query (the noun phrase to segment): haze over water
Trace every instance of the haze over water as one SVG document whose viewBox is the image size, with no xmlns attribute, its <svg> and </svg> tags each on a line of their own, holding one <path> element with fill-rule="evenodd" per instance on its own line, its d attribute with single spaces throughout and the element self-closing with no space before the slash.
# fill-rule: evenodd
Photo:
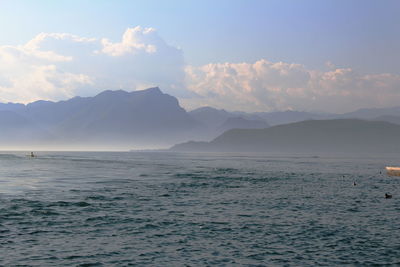
<svg viewBox="0 0 400 267">
<path fill-rule="evenodd" d="M 288 155 L 200 153 L 157 153 L 41 152 L 36 159 L 27 157 L 21 152 L 3 152 L 0 156 L 0 246 L 2 254 L 0 265 L 75 266 L 122 266 L 130 264 L 162 266 L 201 265 L 317 265 L 347 265 L 400 264 L 400 223 L 398 219 L 400 194 L 400 179 L 385 176 L 384 167 L 398 162 L 400 154 L 370 155 Z M 384 199 L 385 192 L 394 194 L 392 199 Z"/>
</svg>

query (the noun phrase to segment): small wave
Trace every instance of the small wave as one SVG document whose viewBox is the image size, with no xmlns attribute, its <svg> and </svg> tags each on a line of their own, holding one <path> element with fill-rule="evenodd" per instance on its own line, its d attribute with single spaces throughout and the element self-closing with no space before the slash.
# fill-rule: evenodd
<svg viewBox="0 0 400 267">
<path fill-rule="evenodd" d="M 98 266 L 102 266 L 104 265 L 100 262 L 96 262 L 94 263 L 84 263 L 77 265 L 80 267 L 87 267 Z"/>
<path fill-rule="evenodd" d="M 32 209 L 30 213 L 34 215 L 47 216 L 55 216 L 60 215 L 60 214 L 52 210 L 48 209 L 45 209 L 39 208 L 37 209 Z"/>
<path fill-rule="evenodd" d="M 66 207 L 70 206 L 85 207 L 90 206 L 90 204 L 89 203 L 84 201 L 74 202 L 61 201 L 57 201 L 50 204 L 49 206 L 55 206 Z"/>
</svg>

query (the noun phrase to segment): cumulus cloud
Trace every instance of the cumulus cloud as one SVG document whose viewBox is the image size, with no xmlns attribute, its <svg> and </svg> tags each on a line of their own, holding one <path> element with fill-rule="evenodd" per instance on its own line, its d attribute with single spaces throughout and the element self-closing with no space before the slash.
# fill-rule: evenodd
<svg viewBox="0 0 400 267">
<path fill-rule="evenodd" d="M 114 56 L 122 56 L 126 54 L 138 53 L 142 51 L 149 53 L 154 53 L 157 51 L 157 47 L 153 44 L 163 42 L 158 36 L 154 34 L 155 30 L 154 28 L 146 28 L 142 31 L 140 26 L 135 28 L 127 29 L 123 35 L 121 43 L 113 43 L 105 38 L 101 40 L 102 46 L 103 44 L 102 52 Z M 151 39 L 151 43 L 147 42 Z"/>
<path fill-rule="evenodd" d="M 186 66 L 186 80 L 188 89 L 196 93 L 198 97 L 184 100 L 185 105 L 192 108 L 204 105 L 209 105 L 230 110 L 263 111 L 295 109 L 296 110 L 316 110 L 334 112 L 344 112 L 366 107 L 378 107 L 398 105 L 400 98 L 400 75 L 390 74 L 360 74 L 349 68 L 336 69 L 326 72 L 307 69 L 304 65 L 279 62 L 271 62 L 263 59 L 253 63 L 236 63 L 210 64 L 198 67 Z"/>
<path fill-rule="evenodd" d="M 334 112 L 343 112 L 365 107 L 378 107 L 399 105 L 400 95 L 400 74 L 361 74 L 350 68 L 339 68 L 327 61 L 329 71 L 311 70 L 300 64 L 280 62 L 272 62 L 262 59 L 252 63 L 218 63 L 201 66 L 184 65 L 183 51 L 167 44 L 153 28 L 143 28 L 139 26 L 125 30 L 120 41 L 115 41 L 104 38 L 90 38 L 64 33 L 41 33 L 23 45 L 15 46 L 0 46 L 0 102 L 21 102 L 26 103 L 40 99 L 49 100 L 57 100 L 66 99 L 77 95 L 90 96 L 107 89 L 122 89 L 130 91 L 159 85 L 163 91 L 179 97 L 182 104 L 188 109 L 206 105 L 231 110 L 258 111 L 287 110 L 316 110 Z"/>
<path fill-rule="evenodd" d="M 93 95 L 103 90 L 110 89 L 138 90 L 153 86 L 159 86 L 169 93 L 179 95 L 183 89 L 184 75 L 183 55 L 181 50 L 167 44 L 153 28 L 134 27 L 126 30 L 120 42 L 113 42 L 107 39 L 88 38 L 64 33 L 41 33 L 24 45 L 16 46 L 0 46 L 0 102 L 29 102 L 40 99 L 55 100 L 65 99 L 77 95 L 86 96 Z"/>
</svg>

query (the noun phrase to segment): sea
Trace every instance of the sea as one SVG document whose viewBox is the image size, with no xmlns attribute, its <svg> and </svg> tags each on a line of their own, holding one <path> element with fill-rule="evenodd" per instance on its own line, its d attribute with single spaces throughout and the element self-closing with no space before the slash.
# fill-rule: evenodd
<svg viewBox="0 0 400 267">
<path fill-rule="evenodd" d="M 370 155 L 328 155 L 225 153 L 120 152 L 36 152 L 34 159 L 25 155 L 30 152 L 0 152 L 0 266 L 345 266 L 400 265 L 400 178 L 386 176 L 385 165 L 400 165 L 400 154 Z M 385 193 L 391 194 L 393 198 L 385 199 Z"/>
</svg>

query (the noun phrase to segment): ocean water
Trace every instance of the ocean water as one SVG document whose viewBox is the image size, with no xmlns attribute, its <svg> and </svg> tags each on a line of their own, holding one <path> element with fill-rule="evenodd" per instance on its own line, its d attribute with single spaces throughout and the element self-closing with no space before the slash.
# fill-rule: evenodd
<svg viewBox="0 0 400 267">
<path fill-rule="evenodd" d="M 382 155 L 298 155 L 150 153 L 39 152 L 37 158 L 26 157 L 23 152 L 1 152 L 0 160 L 0 266 L 127 266 L 131 265 L 170 266 L 305 266 L 324 265 L 328 266 L 400 264 L 400 178 L 387 177 L 383 170 L 386 165 L 400 165 L 400 154 Z M 393 199 L 384 199 L 385 192 L 393 194 Z"/>
</svg>

